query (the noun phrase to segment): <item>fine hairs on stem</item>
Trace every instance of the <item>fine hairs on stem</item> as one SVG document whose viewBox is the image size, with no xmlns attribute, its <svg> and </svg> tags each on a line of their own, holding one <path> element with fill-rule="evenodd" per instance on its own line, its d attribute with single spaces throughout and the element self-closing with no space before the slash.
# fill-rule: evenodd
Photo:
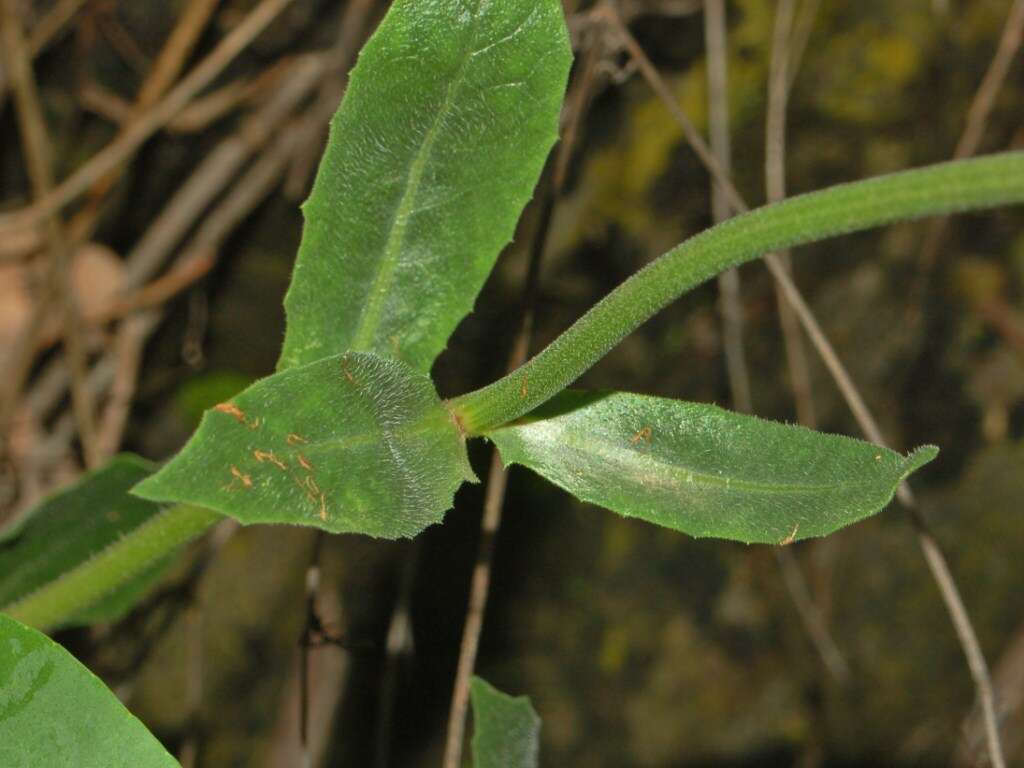
<svg viewBox="0 0 1024 768">
<path fill-rule="evenodd" d="M 632 331 L 679 296 L 727 268 L 738 265 L 774 251 L 903 220 L 1024 202 L 1024 152 L 1010 152 L 968 160 L 949 162 L 832 187 L 798 196 L 734 217 L 687 240 L 623 282 L 539 354 L 511 374 L 486 387 L 449 401 L 468 435 L 484 434 L 533 410 L 572 383 Z"/>
</svg>

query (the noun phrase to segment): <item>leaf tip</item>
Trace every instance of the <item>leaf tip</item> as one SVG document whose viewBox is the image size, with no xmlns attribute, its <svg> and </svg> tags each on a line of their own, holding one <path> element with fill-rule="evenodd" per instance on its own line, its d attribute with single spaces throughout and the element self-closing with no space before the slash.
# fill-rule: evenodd
<svg viewBox="0 0 1024 768">
<path fill-rule="evenodd" d="M 930 444 L 918 447 L 909 453 L 905 458 L 901 480 L 905 479 L 911 474 L 930 462 L 936 458 L 939 453 L 939 447 Z"/>
</svg>

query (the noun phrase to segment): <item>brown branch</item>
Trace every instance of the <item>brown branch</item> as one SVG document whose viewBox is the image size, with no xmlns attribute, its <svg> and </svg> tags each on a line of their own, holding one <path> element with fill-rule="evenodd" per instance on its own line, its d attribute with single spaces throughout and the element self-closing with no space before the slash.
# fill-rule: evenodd
<svg viewBox="0 0 1024 768">
<path fill-rule="evenodd" d="M 961 159 L 974 155 L 979 147 L 998 94 L 1002 88 L 1024 40 L 1024 0 L 1015 0 L 1006 20 L 998 46 L 986 72 L 973 97 L 967 113 L 966 123 L 953 153 L 953 159 Z M 928 223 L 923 242 L 917 257 L 918 276 L 911 294 L 911 305 L 918 312 L 947 230 L 950 217 L 938 217 Z"/>
<path fill-rule="evenodd" d="M 218 144 L 178 189 L 153 223 L 128 255 L 123 287 L 128 290 L 138 287 L 154 276 L 167 256 L 242 168 L 280 129 L 281 124 L 309 94 L 323 76 L 324 60 L 321 54 L 308 54 L 298 58 L 268 102 L 244 122 L 238 131 Z"/>
<path fill-rule="evenodd" d="M 40 219 L 55 214 L 65 204 L 89 189 L 122 162 L 156 130 L 176 115 L 195 95 L 209 84 L 292 0 L 264 0 L 185 78 L 165 98 L 139 117 L 138 121 L 97 154 L 69 179 L 24 212 L 0 218 L 34 227 Z M 25 336 L 8 357 L 11 374 L 0 397 L 0 430 L 6 430 L 16 404 L 16 396 L 29 372 L 38 333 L 42 330 L 44 317 L 40 316 L 29 323 Z M 150 274 L 144 269 L 133 270 L 130 257 L 126 284 L 129 288 L 139 286 Z M 37 304 L 41 316 L 48 307 L 52 292 L 45 292 Z M 130 280 L 141 273 L 141 278 L 133 285 Z M 108 447 L 111 441 L 103 440 Z"/>
<path fill-rule="evenodd" d="M 243 105 L 265 95 L 278 83 L 291 67 L 293 59 L 287 58 L 271 65 L 263 72 L 252 78 L 239 78 L 205 95 L 196 98 L 165 126 L 166 132 L 178 134 L 198 133 Z M 89 81 L 80 88 L 77 95 L 81 106 L 114 124 L 121 125 L 132 119 L 133 107 L 130 102 L 97 82 Z"/>
<path fill-rule="evenodd" d="M 281 123 L 327 75 L 340 71 L 342 78 L 356 54 L 358 43 L 366 34 L 366 14 L 373 6 L 373 0 L 354 0 L 343 15 L 340 42 L 325 54 L 302 56 L 288 66 L 286 75 L 276 76 L 279 83 L 270 100 L 242 126 L 238 134 L 222 143 L 208 158 L 205 171 L 196 170 L 196 184 L 181 188 L 168 204 L 157 223 L 127 259 L 130 271 L 125 284 L 137 284 L 155 272 L 173 247 L 223 189 L 238 170 L 274 137 L 234 185 L 231 191 L 204 220 L 169 272 L 133 295 L 136 302 L 159 300 L 211 268 L 225 238 L 277 186 L 302 143 L 303 133 L 298 127 L 315 124 L 321 132 L 337 106 L 337 96 L 331 104 L 319 99 L 304 115 L 280 127 Z M 125 371 L 133 387 L 135 376 L 131 374 L 131 361 L 137 359 L 146 338 L 159 319 L 159 313 L 149 312 L 125 322 L 119 330 L 117 364 L 119 372 Z M 123 427 L 112 413 L 107 422 L 113 426 L 107 447 L 118 444 Z M 305 708 L 298 725 L 305 753 L 309 714 Z M 113 393 L 110 406 L 126 411 L 131 397 L 118 399 Z M 301 707 L 307 706 L 308 677 L 297 693 Z M 309 644 L 302 645 L 302 676 L 308 671 Z M 137 319 L 146 323 L 144 332 L 130 337 L 131 325 Z M 315 745 L 308 752 L 317 752 Z"/>
<path fill-rule="evenodd" d="M 204 685 L 203 608 L 193 598 L 186 607 L 184 615 L 186 648 L 185 657 L 185 691 L 186 733 L 178 752 L 178 757 L 181 768 L 195 768 L 200 744 L 200 716 Z"/>
<path fill-rule="evenodd" d="M 110 46 L 113 51 L 118 54 L 122 62 L 139 74 L 146 72 L 151 66 L 151 59 L 140 47 L 134 38 L 124 27 L 113 13 L 112 7 L 98 9 L 94 16 L 96 28 Z"/>
<path fill-rule="evenodd" d="M 155 104 L 174 83 L 216 8 L 220 0 L 189 0 L 155 61 L 148 69 L 148 73 L 135 99 L 121 123 L 121 128 L 114 142 L 130 131 L 134 123 L 141 119 L 147 110 Z M 77 216 L 89 222 L 84 228 L 90 232 L 99 215 L 103 202 L 115 184 L 123 169 L 123 165 L 114 168 L 95 183 L 89 191 L 86 209 Z"/>
<path fill-rule="evenodd" d="M 785 168 L 787 107 L 790 85 L 800 60 L 791 52 L 796 0 L 780 0 L 776 13 L 769 73 L 769 91 L 766 122 L 765 178 L 768 203 L 780 201 L 786 196 L 786 181 Z M 813 399 L 809 364 L 795 315 L 776 284 L 776 297 L 789 373 L 799 423 L 815 429 L 817 422 Z M 787 273 L 793 274 L 788 251 L 779 253 L 779 259 Z M 811 28 L 808 22 L 804 27 Z"/>
<path fill-rule="evenodd" d="M 305 643 L 297 649 L 295 665 L 282 694 L 282 705 L 274 729 L 269 752 L 263 764 L 268 768 L 294 768 L 299 765 L 311 768 L 321 765 L 330 745 L 330 736 L 349 668 L 348 644 L 337 639 L 324 636 L 324 626 L 339 626 L 343 619 L 341 597 L 332 583 L 316 583 L 312 617 L 320 629 L 320 637 L 310 633 Z M 308 702 L 305 711 L 306 719 L 303 724 L 301 702 L 304 698 Z M 302 680 L 307 681 L 307 689 L 303 689 Z M 305 732 L 306 745 L 300 743 Z"/>
<path fill-rule="evenodd" d="M 776 10 L 769 70 L 769 91 L 765 131 L 766 141 L 765 179 L 768 202 L 777 202 L 786 196 L 785 157 L 786 147 L 785 136 L 789 91 L 807 43 L 806 37 L 794 47 L 793 36 L 796 27 L 810 31 L 818 2 L 805 3 L 799 22 L 795 20 L 797 0 L 780 0 Z M 808 636 L 830 674 L 839 683 L 845 683 L 850 675 L 849 668 L 830 632 L 824 617 L 812 597 L 796 556 L 787 548 L 775 548 L 774 552 L 788 592 Z M 816 422 L 809 366 L 797 318 L 776 282 L 775 291 L 790 379 L 799 423 L 810 428 L 816 428 Z M 792 271 L 788 250 L 778 254 L 780 264 L 790 276 Z"/>
<path fill-rule="evenodd" d="M 449 714 L 443 768 L 460 768 L 469 700 L 469 686 L 475 667 L 488 597 L 496 536 L 501 524 L 508 474 L 498 452 L 493 450 L 489 467 L 480 537 L 471 584 Z M 595 36 L 592 44 L 587 46 L 576 84 L 567 100 L 569 115 L 565 138 L 559 146 L 545 200 L 531 246 L 528 272 L 524 286 L 519 328 L 508 361 L 508 371 L 517 368 L 527 359 L 533 330 L 534 311 L 539 283 L 540 265 L 547 245 L 554 205 L 564 189 L 565 171 L 574 148 L 578 130 L 592 94 L 598 66 L 603 55 L 600 36 Z"/>
<path fill-rule="evenodd" d="M 0 239 L 7 237 L 10 232 L 36 226 L 47 217 L 59 211 L 82 195 L 107 174 L 119 166 L 149 138 L 171 120 L 221 73 L 293 0 L 263 0 L 219 43 L 215 49 L 168 93 L 165 97 L 140 116 L 137 122 L 102 149 L 73 174 L 43 198 L 25 210 L 0 216 Z"/>
<path fill-rule="evenodd" d="M 9 74 L 16 104 L 20 136 L 35 198 L 44 198 L 53 189 L 52 148 L 39 100 L 31 66 L 31 55 L 18 19 L 16 0 L 2 0 L 0 23 L 6 68 Z M 91 466 L 96 460 L 96 429 L 92 397 L 85 383 L 87 360 L 81 333 L 77 305 L 71 280 L 71 253 L 63 226 L 55 212 L 46 219 L 46 231 L 50 252 L 50 261 L 47 280 L 53 287 L 47 293 L 56 299 L 63 329 L 63 338 L 71 375 L 72 403 L 86 463 Z M 20 360 L 15 379 L 5 394 L 0 424 L 5 428 L 28 372 L 28 366 Z M 46 308 L 49 302 L 41 300 L 37 306 Z M 37 322 L 29 322 L 28 329 L 35 330 Z"/>
<path fill-rule="evenodd" d="M 422 548 L 422 539 L 418 538 L 407 545 L 407 552 L 402 558 L 401 574 L 398 595 L 389 621 L 385 643 L 385 659 L 376 718 L 376 740 L 373 763 L 375 768 L 386 768 L 390 765 L 393 748 L 393 721 L 398 699 L 401 664 L 414 652 L 412 628 L 411 605 Z"/>
<path fill-rule="evenodd" d="M 138 93 L 136 101 L 136 110 L 141 111 L 151 106 L 174 84 L 211 18 L 220 0 L 192 0 L 187 3 L 178 20 Z"/>
<path fill-rule="evenodd" d="M 142 365 L 144 344 L 155 325 L 154 319 L 146 315 L 136 315 L 128 319 L 119 329 L 112 352 L 116 366 L 110 387 L 108 399 L 103 411 L 102 425 L 98 439 L 99 456 L 104 460 L 114 455 L 119 449 L 124 431 L 127 426 L 131 405 L 135 395 L 139 373 Z"/>
<path fill-rule="evenodd" d="M 279 181 L 295 148 L 297 135 L 294 130 L 283 130 L 277 140 L 239 180 L 230 193 L 203 223 L 179 259 L 174 271 L 187 269 L 188 265 L 207 260 L 211 269 L 224 240 L 230 233 L 270 192 Z M 110 426 L 104 435 L 104 447 L 112 453 L 120 443 L 137 371 L 136 361 L 146 340 L 158 324 L 161 313 L 157 309 L 143 314 L 130 316 L 119 328 L 115 345 L 115 368 L 121 375 L 115 375 L 115 381 L 130 382 L 123 385 L 122 397 L 112 397 L 106 408 L 104 421 Z M 141 330 L 133 329 L 132 322 L 141 323 Z"/>
<path fill-rule="evenodd" d="M 320 84 L 315 106 L 311 109 L 309 119 L 298 129 L 302 134 L 284 185 L 284 193 L 287 198 L 297 200 L 308 192 L 313 172 L 318 165 L 327 133 L 327 125 L 342 98 L 348 79 L 348 73 L 362 42 L 372 33 L 382 13 L 374 0 L 350 0 L 343 15 L 336 41 L 326 53 L 326 75 Z"/>
<path fill-rule="evenodd" d="M 710 150 L 726 176 L 731 173 L 731 153 L 729 131 L 729 122 L 725 4 L 724 0 L 706 0 L 704 11 L 704 23 L 707 65 Z M 718 277 L 726 364 L 733 406 L 742 413 L 753 413 L 753 407 L 749 371 L 744 350 L 743 313 L 739 272 L 733 268 L 721 273 Z M 727 196 L 716 181 L 712 179 L 712 214 L 716 224 L 730 217 L 730 206 Z"/>
<path fill-rule="evenodd" d="M 708 0 L 705 12 L 705 36 L 707 43 L 711 151 L 719 166 L 727 173 L 730 165 L 728 131 L 725 6 L 723 0 Z M 776 548 L 775 555 L 786 588 L 808 636 L 827 669 L 837 681 L 843 682 L 848 676 L 848 669 L 820 614 L 810 597 L 810 592 L 796 558 L 788 549 Z M 734 280 L 719 280 L 722 298 L 728 374 L 733 394 L 733 404 L 738 411 L 753 413 L 749 374 L 743 354 L 743 336 L 738 271 L 731 270 L 721 276 L 734 275 Z M 726 219 L 730 213 L 729 203 L 720 186 L 713 181 L 713 211 L 716 222 Z M 792 24 L 792 0 L 782 0 L 778 13 L 786 24 Z M 785 56 L 788 48 L 784 39 L 776 49 Z M 799 333 L 793 317 L 793 331 Z M 774 108 L 777 113 L 781 107 L 777 103 Z M 791 378 L 797 378 L 791 367 Z M 785 71 L 780 82 L 785 83 Z M 785 111 L 785 99 L 780 110 Z"/>
<path fill-rule="evenodd" d="M 1022 713 L 1024 709 L 1024 625 L 1019 625 L 995 667 L 994 678 L 1000 721 L 1003 725 L 1003 738 L 1008 744 L 1007 751 L 1012 754 L 1019 750 L 1024 739 Z M 966 718 L 962 728 L 960 742 L 955 753 L 953 764 L 956 768 L 978 768 L 986 764 L 985 746 L 987 741 L 984 721 L 977 709 Z"/>
<path fill-rule="evenodd" d="M 469 698 L 470 681 L 475 667 L 488 597 L 496 536 L 500 527 L 507 484 L 508 474 L 497 451 L 493 449 L 489 468 L 478 549 L 471 579 L 470 593 L 450 707 L 443 768 L 460 768 Z M 524 295 L 534 294 L 550 217 L 551 202 L 547 201 L 531 249 L 527 281 L 524 288 Z M 532 332 L 533 314 L 531 307 L 524 307 L 520 323 L 520 330 L 515 339 L 507 368 L 510 372 L 526 361 Z"/>
<path fill-rule="evenodd" d="M 1006 768 L 999 737 L 991 682 L 986 661 L 960 593 L 945 557 L 934 538 L 907 482 L 903 481 L 897 488 L 896 497 L 909 511 L 918 535 L 918 541 L 947 610 L 969 667 L 985 719 L 989 738 L 988 746 L 993 768 Z M 873 416 L 838 356 L 820 327 L 799 291 L 791 281 L 781 280 L 782 275 L 773 270 L 773 276 L 780 280 L 788 300 L 793 307 L 819 355 L 835 381 L 860 428 L 869 440 L 880 445 L 888 445 Z"/>
<path fill-rule="evenodd" d="M 30 57 L 33 61 L 41 53 L 61 36 L 67 30 L 67 26 L 88 0 L 60 0 L 49 9 L 45 15 L 32 25 L 27 41 Z M 6 70 L 0 65 L 0 107 L 1 109 L 8 82 Z"/>
<path fill-rule="evenodd" d="M 83 313 L 80 319 L 83 325 L 90 329 L 96 329 L 116 320 L 120 320 L 131 314 L 158 307 L 188 288 L 208 274 L 214 265 L 214 255 L 206 252 L 189 253 L 189 258 L 177 262 L 170 271 L 160 276 L 138 289 L 114 299 L 108 304 Z M 38 339 L 38 350 L 42 350 L 59 341 L 59 335 L 54 334 L 48 335 L 44 334 Z"/>
<path fill-rule="evenodd" d="M 121 309 L 143 311 L 138 331 L 122 330 L 130 338 L 122 340 L 120 328 L 111 350 L 106 350 L 96 367 L 108 371 L 108 376 L 91 384 L 92 391 L 102 393 L 110 380 L 109 371 L 119 370 L 122 383 L 130 373 L 133 358 L 141 354 L 141 346 L 158 325 L 161 315 L 156 307 L 212 269 L 221 244 L 231 231 L 268 194 L 288 161 L 288 155 L 297 140 L 294 129 L 280 130 L 280 122 L 310 93 L 324 72 L 322 55 L 305 55 L 293 62 L 274 97 L 246 121 L 239 130 L 216 146 L 169 202 L 126 261 L 128 267 L 120 285 L 125 294 L 111 308 L 105 308 L 100 320 L 115 319 Z M 278 137 L 238 181 L 232 191 L 212 211 L 166 275 L 147 284 L 174 247 L 228 185 L 236 173 L 264 144 L 272 132 Z M 69 381 L 58 362 L 45 368 L 32 392 L 29 405 L 35 413 L 47 413 L 66 390 Z M 126 406 L 121 397 L 108 402 L 101 442 L 107 452 L 119 442 L 123 427 L 119 415 Z M 126 384 L 119 390 L 124 396 L 130 392 Z"/>
<path fill-rule="evenodd" d="M 817 15 L 821 0 L 805 0 L 801 5 L 801 11 L 793 23 L 791 32 L 789 33 L 790 41 L 788 46 L 789 56 L 787 67 L 786 92 L 790 92 L 800 69 L 799 65 L 807 48 Z"/>
</svg>

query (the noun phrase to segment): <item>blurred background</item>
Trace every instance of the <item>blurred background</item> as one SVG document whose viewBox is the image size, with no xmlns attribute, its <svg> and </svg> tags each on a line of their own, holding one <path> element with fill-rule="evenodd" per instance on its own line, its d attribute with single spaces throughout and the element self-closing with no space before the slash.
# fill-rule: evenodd
<svg viewBox="0 0 1024 768">
<path fill-rule="evenodd" d="M 183 445 L 204 410 L 273 370 L 284 334 L 282 301 L 301 232 L 300 210 L 357 50 L 387 9 L 381 0 L 4 0 L 0 104 L 0 427 L 4 432 L 0 517 L 9 521 L 107 456 L 125 449 L 161 461 Z M 696 540 L 584 505 L 518 467 L 510 475 L 476 670 L 505 692 L 529 695 L 543 722 L 541 760 L 545 766 L 986 766 L 971 674 L 907 514 L 899 504 L 826 540 L 777 549 Z M 722 214 L 707 171 L 680 128 L 680 111 L 722 152 L 728 137 L 735 187 L 752 207 L 779 196 L 959 156 L 1024 147 L 1024 3 L 1019 0 L 628 0 L 600 6 L 566 0 L 576 59 L 559 144 L 513 243 L 433 371 L 442 395 L 459 394 L 498 378 L 513 348 L 533 241 L 542 242 L 531 348 L 537 351 L 623 278 Z M 298 528 L 222 528 L 170 565 L 121 621 L 63 632 L 57 638 L 100 675 L 187 766 L 299 766 L 298 719 L 305 699 L 310 761 L 323 766 L 439 766 L 485 497 L 479 485 L 463 488 L 446 520 L 411 543 L 316 535 Z M 794 276 L 893 447 L 939 444 L 942 455 L 913 478 L 920 505 L 955 575 L 992 671 L 1009 763 L 1024 764 L 1024 213 L 1019 208 L 887 228 L 800 249 L 792 255 Z M 749 370 L 750 407 L 760 416 L 861 436 L 832 379 L 799 329 L 782 324 L 773 281 L 761 263 L 742 268 L 739 292 L 705 284 L 650 321 L 585 376 L 584 384 L 743 407 L 726 359 L 741 350 Z M 477 474 L 486 478 L 491 448 L 477 443 L 471 450 Z M 320 587 L 309 599 L 305 575 L 315 561 Z M 304 687 L 298 670 L 305 654 L 312 670 Z M 61 323 L 72 296 L 76 322 Z M 724 9 L 724 38 L 713 32 Z"/>
</svg>

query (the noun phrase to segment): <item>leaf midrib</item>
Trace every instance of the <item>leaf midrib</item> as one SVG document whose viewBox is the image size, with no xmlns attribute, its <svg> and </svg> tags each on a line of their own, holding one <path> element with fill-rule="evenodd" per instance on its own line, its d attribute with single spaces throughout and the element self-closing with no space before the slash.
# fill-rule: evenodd
<svg viewBox="0 0 1024 768">
<path fill-rule="evenodd" d="M 629 465 L 620 458 L 624 455 L 631 455 L 640 460 L 664 469 L 670 474 L 676 472 L 688 473 L 692 476 L 694 485 L 704 485 L 709 487 L 772 495 L 795 494 L 811 494 L 848 488 L 854 489 L 878 485 L 877 478 L 843 481 L 825 484 L 820 483 L 793 485 L 762 482 L 710 474 L 705 470 L 692 469 L 686 466 L 665 461 L 654 454 L 647 454 L 636 451 L 630 452 L 611 442 L 590 436 L 584 441 L 579 434 L 563 429 L 559 438 L 562 444 L 580 451 L 597 456 L 620 465 Z M 668 487 L 663 484 L 659 483 L 660 487 Z"/>
<path fill-rule="evenodd" d="M 434 145 L 454 100 L 453 95 L 462 87 L 477 36 L 475 25 L 462 52 L 462 61 L 456 74 L 447 87 L 444 99 L 420 147 L 412 161 L 402 197 L 391 218 L 389 234 L 371 286 L 359 312 L 358 319 L 350 349 L 360 351 L 377 351 L 374 345 L 374 339 L 404 245 L 410 214 L 415 208 L 415 202 L 423 175 L 431 157 Z M 471 20 L 476 23 L 483 0 L 477 0 Z"/>
</svg>

